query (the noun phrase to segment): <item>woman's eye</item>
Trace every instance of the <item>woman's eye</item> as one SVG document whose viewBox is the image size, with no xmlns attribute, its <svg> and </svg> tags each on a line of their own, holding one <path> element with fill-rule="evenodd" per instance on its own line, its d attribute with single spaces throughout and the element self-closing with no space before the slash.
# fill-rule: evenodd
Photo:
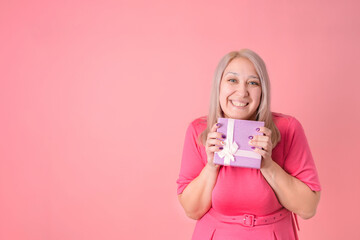
<svg viewBox="0 0 360 240">
<path fill-rule="evenodd" d="M 236 82 L 236 79 L 229 79 L 228 81 L 232 82 Z"/>
<path fill-rule="evenodd" d="M 250 81 L 249 84 L 252 85 L 259 85 L 259 83 L 255 81 Z"/>
</svg>

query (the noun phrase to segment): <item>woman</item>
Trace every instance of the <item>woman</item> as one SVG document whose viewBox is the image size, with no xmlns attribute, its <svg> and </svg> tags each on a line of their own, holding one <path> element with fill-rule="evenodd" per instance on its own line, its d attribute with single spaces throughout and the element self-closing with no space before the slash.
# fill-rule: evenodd
<svg viewBox="0 0 360 240">
<path fill-rule="evenodd" d="M 263 60 L 254 52 L 248 49 L 244 49 L 237 52 L 231 52 L 224 56 L 217 67 L 213 81 L 209 114 L 207 118 L 203 117 L 194 120 L 189 126 L 186 133 L 181 166 L 178 182 L 178 198 L 188 217 L 198 220 L 193 235 L 193 239 L 298 239 L 295 227 L 297 223 L 295 213 L 304 219 L 312 218 L 315 214 L 320 197 L 320 185 L 315 165 L 302 127 L 298 120 L 291 116 L 270 111 L 270 86 L 268 74 Z M 214 153 L 221 150 L 226 136 L 216 131 L 219 126 L 216 122 L 219 117 L 247 120 L 265 121 L 265 126 L 258 130 L 264 135 L 254 136 L 249 142 L 253 149 L 262 156 L 261 169 L 256 169 L 214 165 Z"/>
</svg>

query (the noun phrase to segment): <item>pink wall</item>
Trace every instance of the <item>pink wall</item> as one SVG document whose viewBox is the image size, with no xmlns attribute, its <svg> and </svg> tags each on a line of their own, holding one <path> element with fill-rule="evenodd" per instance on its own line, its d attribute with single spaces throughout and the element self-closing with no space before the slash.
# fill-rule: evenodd
<svg viewBox="0 0 360 240">
<path fill-rule="evenodd" d="M 322 196 L 317 215 L 312 219 L 301 222 L 301 239 L 359 239 L 358 218 L 360 213 L 359 134 L 359 80 L 360 30 L 359 3 L 355 1 L 299 1 L 276 3 L 261 1 L 169 1 L 44 1 L 0 1 L 0 239 L 56 240 L 71 239 L 190 239 L 195 222 L 186 218 L 177 200 L 175 183 L 179 169 L 184 135 L 187 126 L 194 118 L 207 113 L 211 78 L 218 60 L 228 51 L 248 47 L 259 53 L 267 62 L 273 89 L 273 110 L 296 116 L 303 125 L 315 158 L 323 188 Z"/>
</svg>

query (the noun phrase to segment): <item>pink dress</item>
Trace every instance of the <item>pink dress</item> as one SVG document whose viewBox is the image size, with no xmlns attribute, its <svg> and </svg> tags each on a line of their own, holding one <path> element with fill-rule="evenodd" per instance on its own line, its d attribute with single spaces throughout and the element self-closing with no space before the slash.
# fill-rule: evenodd
<svg viewBox="0 0 360 240">
<path fill-rule="evenodd" d="M 290 213 L 280 221 L 270 224 L 255 226 L 245 226 L 235 223 L 221 221 L 212 212 L 227 216 L 236 216 L 246 214 L 262 217 L 275 213 L 284 209 L 277 199 L 274 192 L 259 170 L 255 169 L 221 166 L 218 176 L 217 181 L 212 193 L 212 207 L 197 223 L 193 235 L 193 240 L 202 239 L 279 239 L 297 239 L 297 234 L 294 219 Z M 286 172 L 302 181 L 313 191 L 320 191 L 321 189 L 316 169 L 304 131 L 298 120 L 291 116 L 278 113 L 273 113 L 273 119 L 281 134 L 281 140 L 272 151 L 272 159 L 282 167 Z M 207 158 L 204 146 L 198 144 L 196 140 L 198 136 L 206 127 L 206 117 L 195 119 L 188 127 L 185 138 L 180 173 L 177 182 L 178 186 L 177 193 L 181 194 L 186 187 L 193 179 L 197 177 L 207 162 Z"/>
</svg>

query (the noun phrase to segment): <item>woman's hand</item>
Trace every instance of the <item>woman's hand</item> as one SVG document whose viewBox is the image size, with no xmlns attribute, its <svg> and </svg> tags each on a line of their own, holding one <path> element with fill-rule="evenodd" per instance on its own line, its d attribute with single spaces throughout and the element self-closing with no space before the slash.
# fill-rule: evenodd
<svg viewBox="0 0 360 240">
<path fill-rule="evenodd" d="M 271 164 L 273 160 L 272 161 L 271 155 L 272 157 L 272 148 L 273 150 L 271 139 L 271 130 L 265 127 L 260 127 L 260 129 L 258 132 L 264 133 L 264 135 L 257 135 L 253 136 L 253 139 L 249 141 L 249 144 L 254 147 L 255 147 L 254 152 L 258 153 L 262 156 L 261 169 L 266 168 Z"/>
<path fill-rule="evenodd" d="M 214 163 L 214 153 L 223 149 L 224 141 L 226 137 L 226 136 L 221 133 L 215 131 L 220 127 L 220 124 L 218 123 L 216 124 L 214 124 L 207 136 L 207 140 L 205 146 L 207 156 L 208 164 L 208 165 L 217 169 L 219 168 L 219 165 L 215 164 Z"/>
</svg>

